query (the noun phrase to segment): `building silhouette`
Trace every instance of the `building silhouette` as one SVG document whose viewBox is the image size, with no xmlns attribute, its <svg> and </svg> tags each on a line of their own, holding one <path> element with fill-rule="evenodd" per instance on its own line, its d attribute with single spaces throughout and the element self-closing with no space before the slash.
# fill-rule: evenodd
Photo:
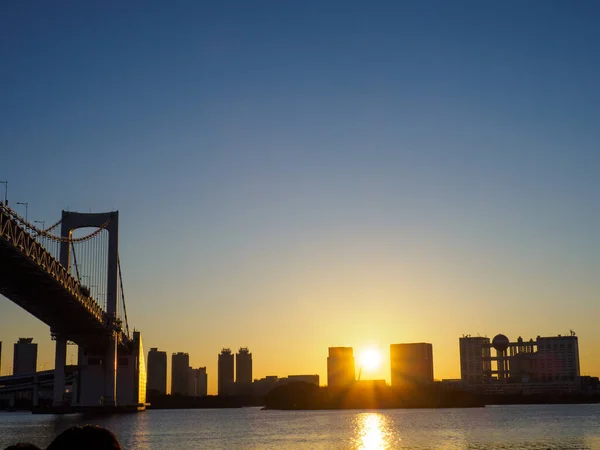
<svg viewBox="0 0 600 450">
<path fill-rule="evenodd" d="M 355 364 L 352 347 L 331 347 L 328 349 L 327 368 L 327 373 L 328 387 L 333 388 L 343 388 L 348 386 L 355 381 Z"/>
<path fill-rule="evenodd" d="M 189 389 L 189 357 L 188 353 L 179 352 L 172 354 L 172 362 L 171 367 L 172 371 L 171 380 L 171 394 L 188 395 Z"/>
<path fill-rule="evenodd" d="M 19 375 L 37 372 L 37 355 L 38 347 L 37 343 L 33 343 L 33 338 L 19 338 L 18 342 L 14 344 L 13 365 L 13 375 Z"/>
<path fill-rule="evenodd" d="M 267 376 L 260 379 L 256 379 L 253 381 L 252 390 L 253 395 L 263 397 L 276 387 L 286 385 L 292 383 L 296 383 L 300 382 L 313 384 L 319 387 L 319 375 L 316 374 L 312 375 L 289 375 L 286 377 L 280 378 L 277 376 Z"/>
<path fill-rule="evenodd" d="M 472 337 L 468 335 L 459 338 L 461 378 L 462 382 L 474 384 L 483 383 L 491 369 L 490 360 L 491 353 L 490 348 L 490 339 L 486 337 Z"/>
<path fill-rule="evenodd" d="M 308 383 L 313 384 L 319 387 L 320 379 L 318 374 L 308 374 L 306 375 L 289 375 L 288 374 L 287 379 L 289 383 L 300 382 Z"/>
<path fill-rule="evenodd" d="M 159 351 L 158 348 L 151 348 L 148 354 L 148 360 L 147 364 L 148 368 L 147 373 L 147 391 L 155 391 L 164 395 L 167 391 L 167 355 L 165 351 Z"/>
<path fill-rule="evenodd" d="M 265 396 L 272 390 L 276 387 L 282 384 L 281 379 L 277 376 L 266 376 L 266 377 L 259 379 L 254 380 L 252 385 L 253 391 L 253 395 L 262 397 Z"/>
<path fill-rule="evenodd" d="M 511 374 L 514 373 L 515 369 L 519 371 L 518 376 L 522 378 L 527 375 L 527 371 L 540 380 L 553 382 L 562 381 L 577 382 L 580 376 L 580 365 L 578 347 L 578 339 L 574 333 L 569 336 L 545 337 L 537 337 L 536 341 L 537 345 L 537 355 L 532 368 L 522 364 L 516 364 Z"/>
<path fill-rule="evenodd" d="M 188 395 L 196 397 L 201 397 L 207 395 L 207 376 L 206 367 L 202 367 L 195 369 L 189 366 L 189 376 L 188 380 L 189 384 Z"/>
<path fill-rule="evenodd" d="M 241 347 L 236 355 L 235 359 L 236 383 L 240 385 L 248 385 L 252 383 L 252 355 L 246 347 Z"/>
<path fill-rule="evenodd" d="M 221 352 L 218 356 L 218 395 L 230 395 L 233 393 L 234 385 L 234 357 L 229 348 L 223 348 Z"/>
<path fill-rule="evenodd" d="M 515 391 L 531 393 L 551 391 L 576 391 L 580 385 L 580 368 L 577 336 L 572 332 L 567 336 L 538 337 L 527 341 L 520 337 L 512 343 L 504 334 L 497 334 L 491 341 L 487 338 L 464 336 L 460 338 L 461 378 L 464 385 L 471 386 L 481 386 L 486 392 L 497 393 L 506 393 Z"/>
<path fill-rule="evenodd" d="M 391 383 L 392 387 L 397 387 L 408 386 L 416 384 L 427 384 L 433 382 L 433 357 L 432 344 L 428 343 L 405 343 L 403 344 L 390 344 L 390 351 Z"/>
</svg>

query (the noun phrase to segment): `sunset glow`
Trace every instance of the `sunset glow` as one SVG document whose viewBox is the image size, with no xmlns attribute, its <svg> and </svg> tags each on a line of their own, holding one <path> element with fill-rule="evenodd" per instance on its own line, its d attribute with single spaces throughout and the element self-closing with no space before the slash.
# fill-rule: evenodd
<svg viewBox="0 0 600 450">
<path fill-rule="evenodd" d="M 366 349 L 362 350 L 359 355 L 359 363 L 361 368 L 366 371 L 373 371 L 377 370 L 380 366 L 382 362 L 382 355 L 380 351 L 376 348 L 371 347 Z"/>
</svg>

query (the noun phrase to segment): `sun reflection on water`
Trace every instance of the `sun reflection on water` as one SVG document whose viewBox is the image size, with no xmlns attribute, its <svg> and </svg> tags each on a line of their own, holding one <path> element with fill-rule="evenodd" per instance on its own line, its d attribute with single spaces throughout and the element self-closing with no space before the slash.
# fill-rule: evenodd
<svg viewBox="0 0 600 450">
<path fill-rule="evenodd" d="M 378 413 L 364 413 L 357 416 L 355 420 L 355 442 L 358 449 L 366 450 L 391 448 L 393 438 L 389 420 L 385 415 Z"/>
</svg>

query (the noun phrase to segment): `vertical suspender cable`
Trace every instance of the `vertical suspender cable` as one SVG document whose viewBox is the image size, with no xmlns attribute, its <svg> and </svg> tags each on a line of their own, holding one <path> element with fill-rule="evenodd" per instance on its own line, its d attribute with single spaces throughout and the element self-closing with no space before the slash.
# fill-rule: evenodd
<svg viewBox="0 0 600 450">
<path fill-rule="evenodd" d="M 97 290 L 98 304 L 102 305 L 100 298 L 103 291 L 103 283 L 100 274 L 101 263 L 102 259 L 100 251 L 101 245 L 100 246 L 102 235 L 102 231 L 95 241 L 94 246 L 94 266 Z M 104 306 L 103 308 L 104 312 L 105 310 Z"/>
<path fill-rule="evenodd" d="M 102 278 L 104 281 L 104 297 L 108 303 L 108 291 L 106 288 L 108 285 L 108 230 L 104 235 L 104 263 L 102 266 Z M 114 295 L 117 295 L 116 291 Z"/>
<path fill-rule="evenodd" d="M 76 276 L 79 283 L 81 283 L 81 281 L 78 268 L 77 260 L 76 256 L 75 247 L 73 242 L 71 242 L 71 246 L 73 255 L 73 261 L 75 268 Z"/>
<path fill-rule="evenodd" d="M 104 306 L 105 310 L 107 309 L 108 293 L 107 289 L 108 285 L 107 274 L 107 268 L 108 260 L 107 256 L 108 250 L 108 244 L 106 238 L 107 232 L 102 232 L 100 247 L 101 251 L 99 261 L 101 261 L 99 271 L 102 287 L 104 302 Z"/>
<path fill-rule="evenodd" d="M 92 273 L 93 278 L 95 283 L 93 283 L 96 288 L 96 302 L 100 305 L 98 296 L 99 290 L 99 286 L 97 272 L 97 261 L 96 263 L 97 256 L 95 250 L 96 243 L 97 241 L 97 237 L 95 237 L 94 242 L 90 243 L 90 266 Z"/>
<path fill-rule="evenodd" d="M 102 241 L 102 236 L 103 232 L 101 232 L 97 238 L 95 242 L 94 262 L 95 264 L 95 274 L 97 281 L 98 302 L 104 291 L 104 281 L 101 275 L 102 271 L 103 258 L 102 257 L 102 250 L 103 246 Z M 107 310 L 103 302 L 102 307 L 105 312 Z"/>
<path fill-rule="evenodd" d="M 122 298 L 123 306 L 123 311 L 125 326 L 126 334 L 128 338 L 129 336 L 129 332 L 127 315 L 126 308 L 124 292 L 121 268 L 120 259 L 119 255 L 117 253 L 117 260 L 118 272 L 120 288 Z"/>
<path fill-rule="evenodd" d="M 103 231 L 99 237 L 98 250 L 98 254 L 96 260 L 98 264 L 97 268 L 98 272 L 99 284 L 99 290 L 102 294 L 103 302 L 103 307 L 106 312 L 107 306 L 106 285 L 106 281 L 104 276 L 105 256 L 104 258 L 105 250 L 104 233 Z"/>
<path fill-rule="evenodd" d="M 98 237 L 95 237 L 93 243 L 90 243 L 90 266 L 93 273 L 94 281 L 94 286 L 96 286 L 96 300 L 98 304 L 100 304 L 99 297 L 100 288 L 98 280 L 98 274 L 97 269 L 98 265 L 97 261 L 98 257 L 96 250 L 97 246 L 97 241 Z"/>
</svg>

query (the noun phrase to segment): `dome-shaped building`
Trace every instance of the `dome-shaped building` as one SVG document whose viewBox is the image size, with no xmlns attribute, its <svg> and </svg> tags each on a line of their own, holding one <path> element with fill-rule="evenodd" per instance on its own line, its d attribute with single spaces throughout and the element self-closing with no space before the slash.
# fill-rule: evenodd
<svg viewBox="0 0 600 450">
<path fill-rule="evenodd" d="M 508 349 L 510 342 L 507 336 L 506 336 L 502 334 L 498 334 L 493 338 L 492 342 L 492 346 L 499 352 L 504 352 Z"/>
</svg>

